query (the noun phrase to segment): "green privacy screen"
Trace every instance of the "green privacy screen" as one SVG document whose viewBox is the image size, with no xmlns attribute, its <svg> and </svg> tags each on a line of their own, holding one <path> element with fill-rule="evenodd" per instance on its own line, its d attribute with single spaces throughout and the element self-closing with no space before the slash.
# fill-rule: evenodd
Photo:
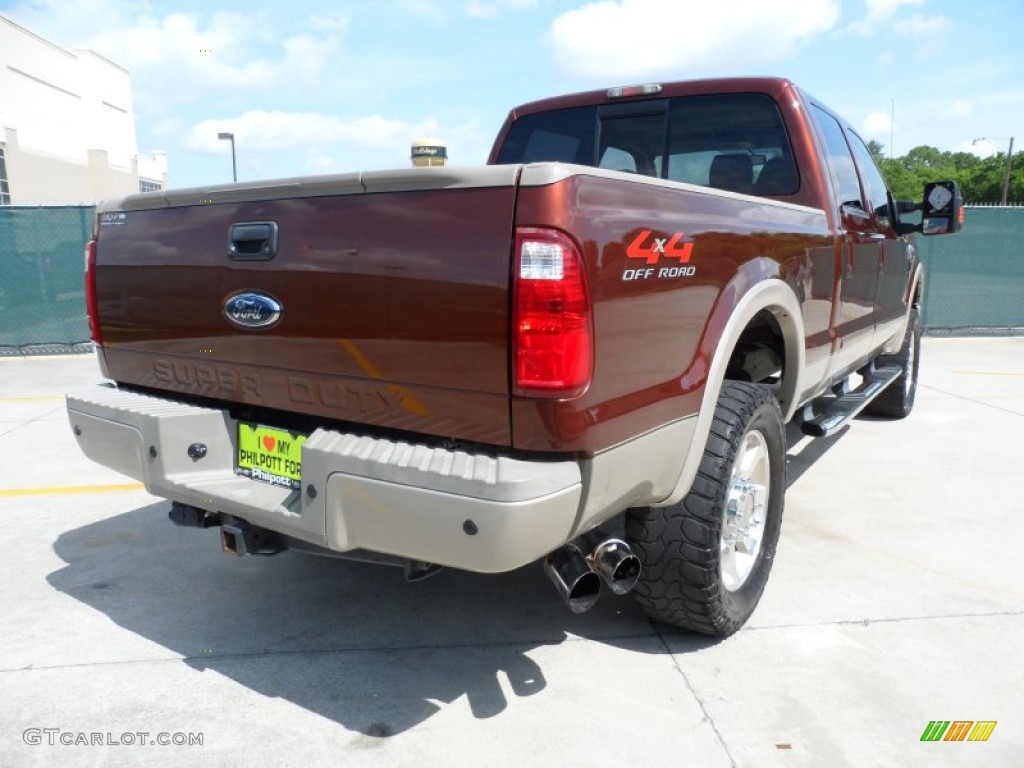
<svg viewBox="0 0 1024 768">
<path fill-rule="evenodd" d="M 84 245 L 91 233 L 93 207 L 0 207 L 0 348 L 40 344 L 73 344 L 89 340 L 82 282 Z M 993 329 L 1024 328 L 1024 208 L 971 208 L 967 209 L 964 230 L 957 235 L 917 238 L 918 248 L 927 271 L 923 324 L 930 329 Z"/>
<path fill-rule="evenodd" d="M 84 245 L 92 233 L 93 207 L 5 207 L 0 207 L 0 346 L 17 346 L 45 343 L 71 344 L 89 340 L 88 326 L 84 308 L 83 257 Z"/>
<path fill-rule="evenodd" d="M 1024 328 L 1024 207 L 972 207 L 967 209 L 963 230 L 954 235 L 917 238 L 918 249 L 926 269 L 925 301 L 923 307 L 923 325 L 931 329 L 989 329 Z"/>
</svg>

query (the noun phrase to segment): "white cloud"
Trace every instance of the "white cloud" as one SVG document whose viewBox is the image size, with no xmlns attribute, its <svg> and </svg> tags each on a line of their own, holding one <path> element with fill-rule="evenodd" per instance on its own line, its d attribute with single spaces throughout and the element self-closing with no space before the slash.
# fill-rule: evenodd
<svg viewBox="0 0 1024 768">
<path fill-rule="evenodd" d="M 872 22 L 879 22 L 887 20 L 893 17 L 898 11 L 901 6 L 910 6 L 917 7 L 923 5 L 926 0 L 865 0 L 865 4 L 867 12 L 867 21 Z"/>
<path fill-rule="evenodd" d="M 337 46 L 335 34 L 319 38 L 306 34 L 288 38 L 279 44 L 275 33 L 257 17 L 223 13 L 214 14 L 206 25 L 201 25 L 192 15 L 174 13 L 161 18 L 143 16 L 123 25 L 115 25 L 91 38 L 89 44 L 93 49 L 128 67 L 142 82 L 139 92 L 146 86 L 158 88 L 161 98 L 186 96 L 192 88 L 255 89 L 293 81 L 297 78 L 315 78 L 323 69 L 326 60 Z M 265 53 L 253 56 L 254 49 Z"/>
<path fill-rule="evenodd" d="M 961 121 L 972 117 L 975 112 L 975 106 L 973 102 L 963 99 L 953 101 L 940 112 L 940 117 L 948 121 Z"/>
<path fill-rule="evenodd" d="M 952 24 L 945 16 L 939 15 L 927 16 L 923 14 L 916 14 L 910 18 L 897 22 L 894 26 L 897 32 L 906 37 L 916 41 L 927 49 L 940 49 L 944 47 L 948 35 L 952 28 Z"/>
<path fill-rule="evenodd" d="M 968 140 L 960 143 L 953 147 L 953 152 L 964 152 L 973 154 L 980 158 L 985 158 L 995 156 L 999 151 L 997 147 L 984 140 Z"/>
<path fill-rule="evenodd" d="M 306 170 L 313 174 L 337 172 L 342 169 L 339 162 L 333 155 L 329 155 L 317 149 L 311 149 L 307 151 L 305 161 Z"/>
<path fill-rule="evenodd" d="M 872 37 L 880 34 L 885 35 L 887 29 L 892 26 L 892 21 L 897 15 L 902 7 L 918 7 L 923 6 L 926 0 L 864 0 L 866 15 L 862 18 L 850 24 L 848 29 L 856 34 L 866 37 Z"/>
<path fill-rule="evenodd" d="M 113 0 L 82 0 L 70 3 L 65 0 L 31 0 L 11 11 L 32 28 L 39 30 L 56 43 L 69 47 L 88 48 L 130 70 L 137 106 L 143 112 L 170 103 L 185 103 L 207 95 L 211 89 L 242 91 L 285 85 L 294 88 L 316 83 L 347 31 L 348 23 L 344 17 L 317 15 L 302 25 L 304 32 L 291 36 L 283 35 L 280 28 L 269 22 L 265 12 L 239 13 L 216 12 L 202 21 L 197 14 L 176 12 L 161 15 L 151 12 L 153 5 Z"/>
<path fill-rule="evenodd" d="M 183 133 L 185 128 L 185 122 L 181 119 L 177 117 L 166 117 L 155 122 L 151 129 L 151 133 L 153 137 L 164 140 L 171 139 L 175 139 Z"/>
<path fill-rule="evenodd" d="M 243 113 L 237 117 L 206 120 L 192 127 L 185 138 L 185 146 L 198 152 L 224 155 L 230 152 L 230 143 L 216 138 L 219 132 L 233 132 L 239 155 L 251 169 L 258 172 L 264 158 L 296 152 L 297 172 L 326 173 L 408 165 L 411 141 L 419 136 L 437 136 L 447 144 L 451 165 L 459 166 L 483 164 L 490 146 L 490 138 L 483 135 L 476 120 L 449 128 L 443 127 L 433 118 L 409 121 L 374 115 L 345 119 L 313 112 L 306 113 L 256 110 Z"/>
<path fill-rule="evenodd" d="M 497 16 L 499 12 L 498 5 L 491 3 L 480 2 L 477 0 L 472 0 L 464 5 L 464 10 L 468 16 L 476 18 L 492 18 Z"/>
<path fill-rule="evenodd" d="M 337 45 L 334 39 L 318 39 L 308 35 L 301 35 L 288 38 L 284 41 L 286 56 L 280 68 L 282 73 L 296 74 L 308 80 L 316 80 L 324 70 L 328 60 L 337 50 Z"/>
<path fill-rule="evenodd" d="M 399 0 L 399 8 L 401 13 L 438 25 L 446 23 L 450 14 L 448 8 L 442 7 L 441 3 L 436 0 Z"/>
<path fill-rule="evenodd" d="M 878 111 L 868 113 L 861 125 L 863 134 L 868 138 L 877 140 L 888 139 L 893 126 L 890 114 L 886 112 Z"/>
<path fill-rule="evenodd" d="M 552 24 L 551 36 L 557 55 L 570 72 L 617 82 L 662 74 L 684 75 L 695 70 L 730 69 L 789 56 L 809 37 L 831 30 L 839 20 L 839 0 L 776 0 L 767 14 L 763 0 L 726 0 L 698 5 L 671 0 L 599 0 L 559 15 Z"/>
<path fill-rule="evenodd" d="M 256 152 L 302 148 L 311 149 L 343 146 L 382 150 L 399 148 L 407 152 L 411 141 L 416 135 L 441 133 L 437 122 L 430 118 L 415 122 L 387 118 L 377 115 L 346 119 L 313 112 L 295 112 L 252 110 L 233 118 L 204 120 L 192 128 L 185 140 L 185 145 L 196 151 L 218 153 L 225 151 L 226 143 L 217 139 L 218 132 L 233 132 L 237 145 Z"/>
<path fill-rule="evenodd" d="M 968 142 L 966 141 L 957 146 L 957 150 L 971 152 L 979 157 L 992 157 L 1001 153 L 1004 157 L 1009 149 L 1009 138 L 987 137 L 978 137 Z M 1014 153 L 1015 157 L 1020 146 L 1015 145 L 1017 147 Z"/>
<path fill-rule="evenodd" d="M 895 34 L 901 37 L 915 42 L 918 56 L 925 56 L 945 46 L 948 35 L 952 28 L 952 24 L 946 16 L 936 13 L 915 13 L 909 17 L 897 18 L 901 8 L 921 8 L 927 0 L 865 0 L 866 14 L 863 18 L 849 25 L 847 30 L 864 37 L 874 37 Z"/>
</svg>

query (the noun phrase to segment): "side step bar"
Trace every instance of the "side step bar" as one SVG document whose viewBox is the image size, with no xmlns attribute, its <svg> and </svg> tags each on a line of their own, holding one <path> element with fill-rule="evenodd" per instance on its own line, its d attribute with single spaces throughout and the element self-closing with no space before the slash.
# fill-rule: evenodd
<svg viewBox="0 0 1024 768">
<path fill-rule="evenodd" d="M 848 389 L 848 378 L 834 388 L 837 398 L 821 413 L 815 416 L 812 403 L 805 405 L 801 428 L 804 434 L 813 437 L 827 437 L 835 433 L 856 416 L 874 399 L 886 389 L 902 372 L 902 368 L 898 366 L 889 366 L 878 368 L 872 362 L 859 371 L 864 380 L 862 384 L 852 391 Z"/>
</svg>

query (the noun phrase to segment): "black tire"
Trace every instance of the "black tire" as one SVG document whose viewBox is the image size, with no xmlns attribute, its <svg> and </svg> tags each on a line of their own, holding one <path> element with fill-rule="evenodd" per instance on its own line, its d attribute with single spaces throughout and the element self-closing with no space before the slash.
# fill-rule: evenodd
<svg viewBox="0 0 1024 768">
<path fill-rule="evenodd" d="M 919 368 L 921 327 L 918 307 L 911 307 L 906 332 L 901 349 L 894 355 L 877 357 L 875 362 L 878 367 L 889 365 L 899 365 L 903 372 L 864 409 L 866 414 L 890 418 L 904 418 L 911 413 L 915 401 Z"/>
<path fill-rule="evenodd" d="M 773 562 L 780 529 L 784 503 L 786 446 L 785 433 L 779 404 L 773 391 L 766 385 L 727 381 L 718 399 L 712 426 L 695 481 L 687 496 L 674 506 L 634 508 L 626 513 L 625 533 L 644 566 L 635 593 L 638 603 L 650 618 L 681 628 L 713 636 L 727 636 L 740 628 L 753 612 L 763 592 Z M 730 575 L 729 555 L 722 552 L 727 502 L 740 486 L 734 489 L 733 474 L 738 454 L 745 458 L 752 444 L 757 444 L 757 456 L 766 455 L 766 467 L 760 463 L 761 476 L 768 477 L 760 544 L 753 558 L 745 557 L 750 569 L 744 579 L 737 580 L 735 572 Z M 748 508 L 747 496 L 741 496 L 736 505 Z"/>
</svg>

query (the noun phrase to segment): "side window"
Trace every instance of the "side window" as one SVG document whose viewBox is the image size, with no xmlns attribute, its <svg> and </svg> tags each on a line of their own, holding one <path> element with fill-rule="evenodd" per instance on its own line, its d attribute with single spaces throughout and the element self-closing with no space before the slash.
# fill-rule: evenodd
<svg viewBox="0 0 1024 768">
<path fill-rule="evenodd" d="M 502 164 L 510 164 L 549 161 L 593 165 L 595 161 L 594 142 L 597 122 L 596 107 L 578 107 L 528 115 L 514 122 L 504 141 L 498 162 Z"/>
<path fill-rule="evenodd" d="M 841 127 L 833 117 L 814 105 L 811 111 L 824 140 L 827 154 L 838 184 L 839 204 L 853 208 L 867 209 L 863 201 L 855 164 Z"/>
<path fill-rule="evenodd" d="M 800 181 L 786 129 L 777 105 L 768 95 L 755 93 L 734 93 L 684 97 L 672 100 L 669 113 L 669 152 L 667 178 L 747 194 L 778 196 L 795 194 L 799 189 Z"/>
<path fill-rule="evenodd" d="M 884 226 L 889 226 L 891 219 L 888 188 L 867 147 L 860 136 L 850 130 L 853 151 L 865 185 L 869 206 L 879 218 L 885 220 L 878 222 Z"/>
</svg>

